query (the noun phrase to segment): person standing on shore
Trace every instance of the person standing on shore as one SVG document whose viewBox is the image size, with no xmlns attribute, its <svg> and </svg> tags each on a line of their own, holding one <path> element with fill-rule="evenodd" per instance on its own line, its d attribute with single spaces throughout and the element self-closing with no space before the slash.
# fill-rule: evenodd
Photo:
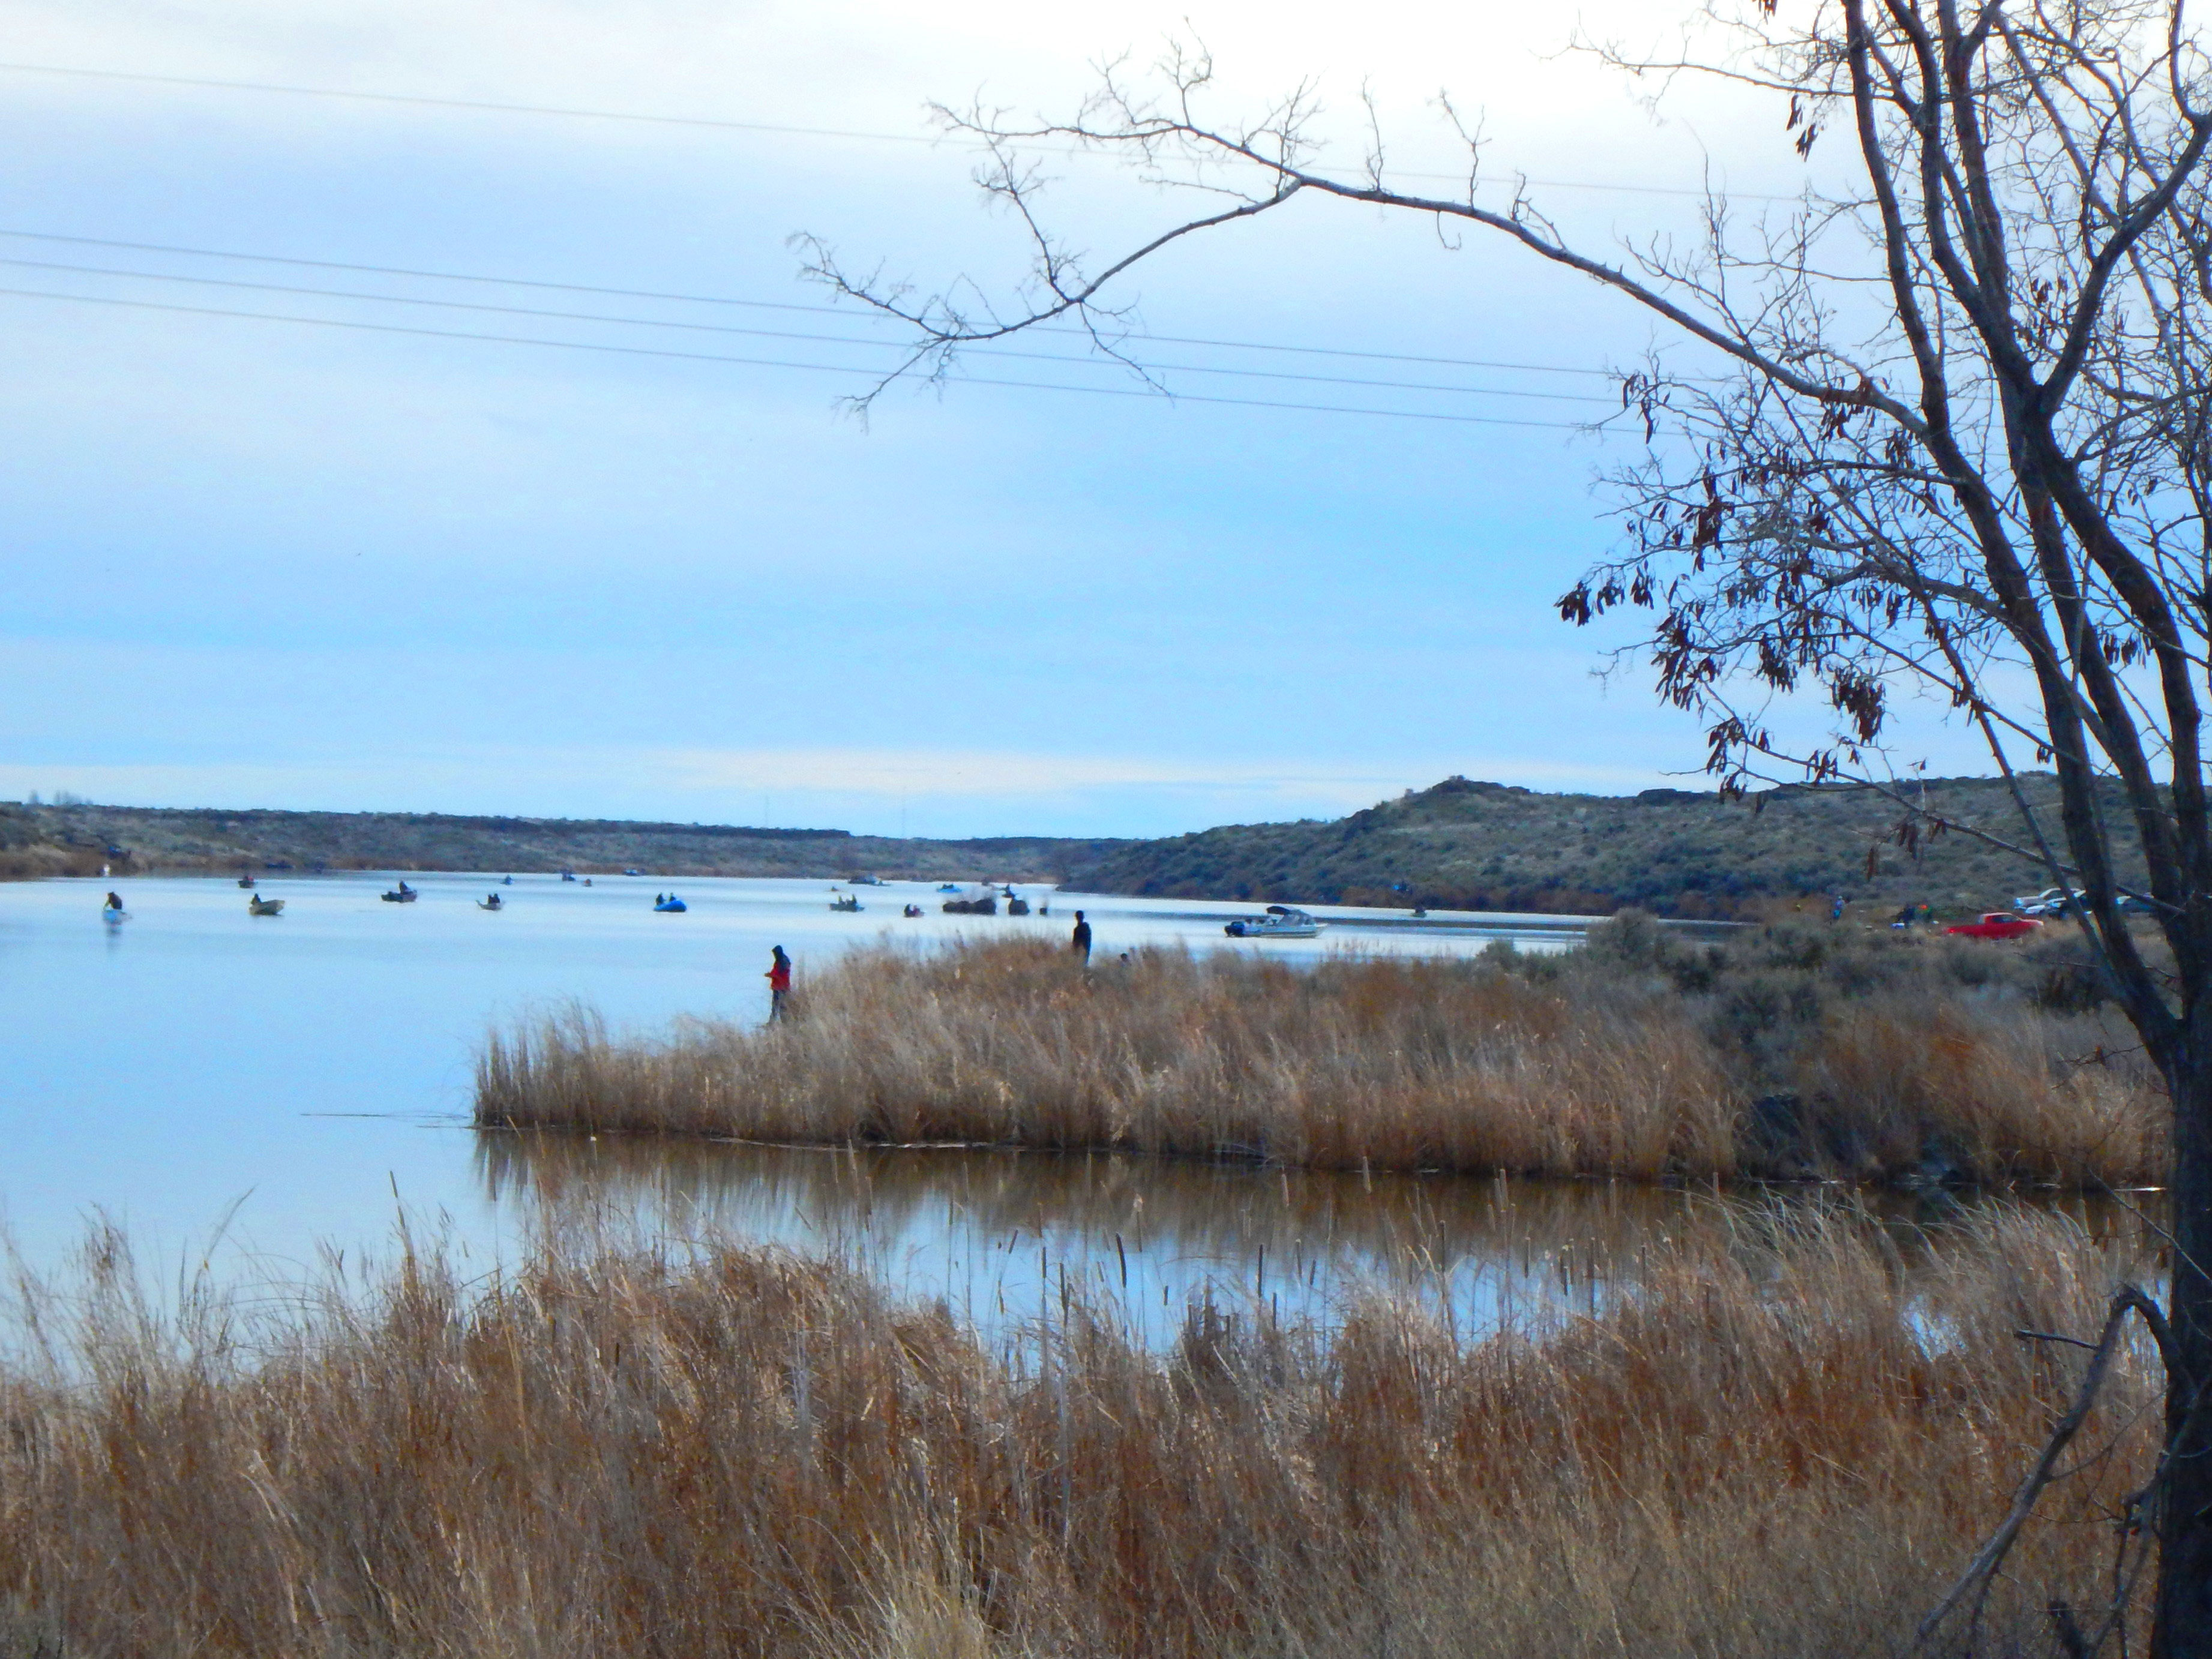
<svg viewBox="0 0 2212 1659">
<path fill-rule="evenodd" d="M 779 1023 L 783 1019 L 792 977 L 790 959 L 781 945 L 772 946 L 772 963 L 765 976 L 769 980 L 771 994 L 770 1023 Z"/>
<path fill-rule="evenodd" d="M 1076 919 L 1071 939 L 1071 949 L 1079 955 L 1085 966 L 1088 967 L 1092 945 L 1092 931 L 1085 916 L 1085 912 L 1079 909 L 1076 913 Z"/>
</svg>

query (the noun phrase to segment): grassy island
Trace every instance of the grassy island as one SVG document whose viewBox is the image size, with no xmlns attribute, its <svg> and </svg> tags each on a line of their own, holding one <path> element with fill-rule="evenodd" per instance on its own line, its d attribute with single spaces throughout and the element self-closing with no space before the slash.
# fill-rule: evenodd
<svg viewBox="0 0 2212 1659">
<path fill-rule="evenodd" d="M 1819 1177 L 2126 1186 L 2157 1180 L 2165 1166 L 2162 1094 L 2071 943 L 2057 930 L 2028 947 L 1801 922 L 1744 931 L 1720 943 L 1692 942 L 1630 912 L 1593 930 L 1588 950 L 1550 956 L 1494 949 L 1476 960 L 1340 958 L 1304 969 L 1234 955 L 1147 949 L 1086 970 L 1066 952 L 1038 941 L 970 943 L 933 955 L 887 946 L 854 952 L 801 984 L 790 1022 L 764 1030 L 697 1019 L 662 1037 L 615 1039 L 586 1011 L 571 1010 L 493 1036 L 479 1060 L 476 1114 L 484 1125 L 700 1134 L 781 1142 L 952 1142 L 1263 1159 L 1303 1167 L 1637 1178 Z"/>
</svg>

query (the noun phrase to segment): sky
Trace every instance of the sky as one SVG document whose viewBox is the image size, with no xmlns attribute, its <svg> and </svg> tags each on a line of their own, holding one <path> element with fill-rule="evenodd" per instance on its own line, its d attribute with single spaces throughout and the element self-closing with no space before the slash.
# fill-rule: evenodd
<svg viewBox="0 0 2212 1659">
<path fill-rule="evenodd" d="M 961 279 L 1003 299 L 1024 276 L 1018 228 L 979 198 L 972 150 L 933 137 L 930 100 L 1063 114 L 1124 54 L 1139 71 L 1173 38 L 1204 40 L 1231 117 L 1311 79 L 1334 164 L 1356 167 L 1372 97 L 1395 178 L 1443 187 L 1465 161 L 1434 101 L 1445 89 L 1485 135 L 1485 177 L 1512 177 L 1588 246 L 1692 231 L 1707 177 L 1753 200 L 1799 189 L 1805 168 L 1764 94 L 1628 81 L 1568 47 L 1576 33 L 1663 45 L 1670 7 L 1130 3 L 1110 9 L 632 0 L 618 8 L 544 0 L 0 0 L 0 492 L 10 559 L 0 603 L 0 799 L 58 790 L 117 803 L 643 817 L 933 835 L 1164 835 L 1220 823 L 1336 815 L 1451 775 L 1600 793 L 1700 781 L 1697 723 L 1652 702 L 1643 677 L 1595 674 L 1622 634 L 1564 628 L 1549 602 L 1610 545 L 1600 471 L 1628 449 L 1577 428 L 1618 399 L 1602 372 L 1674 343 L 1630 304 L 1492 240 L 1451 242 L 1422 218 L 1320 201 L 1178 246 L 1115 293 L 1168 399 L 1063 334 L 969 356 L 947 385 L 892 388 L 863 422 L 845 409 L 895 337 L 801 279 L 797 232 L 927 293 Z M 1102 260 L 1171 224 L 1187 204 L 1097 158 L 1046 155 L 1050 221 Z M 1928 730 L 1937 771 L 1972 767 L 1956 736 Z M 356 99 L 180 84 L 206 80 L 372 94 Z M 456 109 L 410 97 L 603 114 Z"/>
</svg>

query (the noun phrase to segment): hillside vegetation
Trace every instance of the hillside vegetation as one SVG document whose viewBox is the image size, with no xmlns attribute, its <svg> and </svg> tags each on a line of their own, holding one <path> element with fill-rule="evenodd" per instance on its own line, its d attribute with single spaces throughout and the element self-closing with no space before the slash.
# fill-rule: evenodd
<svg viewBox="0 0 2212 1659">
<path fill-rule="evenodd" d="M 1121 843 L 1082 874 L 1085 887 L 1111 893 L 1289 902 L 1600 914 L 1633 905 L 1676 917 L 1730 917 L 1773 908 L 1774 902 L 1842 893 L 1856 902 L 1928 902 L 1950 912 L 1993 907 L 2051 884 L 2036 865 L 1956 830 L 1924 840 L 1911 854 L 1896 842 L 1902 809 L 1875 790 L 1853 786 L 1784 787 L 1729 803 L 1715 793 L 1654 788 L 1633 797 L 1553 794 L 1457 777 L 1340 819 L 1229 826 L 1168 839 Z M 2011 841 L 2021 836 L 2016 808 L 2000 779 L 1930 780 L 1911 787 L 1932 812 Z M 2023 785 L 2038 805 L 2056 801 L 2055 779 L 2034 774 Z M 2141 862 L 2128 847 L 2128 874 Z"/>
<path fill-rule="evenodd" d="M 153 809 L 72 804 L 59 805 L 0 805 L 0 878 L 97 873 L 104 863 L 121 872 L 220 872 L 281 866 L 297 868 L 611 872 L 634 866 L 663 876 L 799 877 L 837 879 L 864 872 L 916 878 L 1049 882 L 1091 862 L 1116 842 L 1030 837 L 944 841 L 860 836 L 842 830 L 427 814 Z"/>
</svg>

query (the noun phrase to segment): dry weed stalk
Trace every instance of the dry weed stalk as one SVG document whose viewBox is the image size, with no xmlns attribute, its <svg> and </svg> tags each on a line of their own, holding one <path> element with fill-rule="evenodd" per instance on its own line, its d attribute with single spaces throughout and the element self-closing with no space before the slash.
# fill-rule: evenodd
<svg viewBox="0 0 2212 1659">
<path fill-rule="evenodd" d="M 1891 1653 L 1992 1524 L 2079 1380 L 2077 1352 L 2015 1340 L 2016 1328 L 2092 1332 L 2122 1261 L 2063 1222 L 2001 1215 L 1947 1243 L 1909 1295 L 1874 1230 L 1845 1215 L 1741 1227 L 1733 1243 L 1670 1244 L 1648 1265 L 1642 1290 L 1592 1318 L 1524 1314 L 1481 1340 L 1457 1339 L 1403 1304 L 1369 1302 L 1322 1329 L 1201 1305 L 1168 1353 L 1131 1344 L 1111 1306 L 1074 1302 L 997 1352 L 938 1310 L 901 1308 L 844 1271 L 775 1254 L 710 1248 L 685 1259 L 572 1245 L 490 1284 L 464 1287 L 449 1261 L 410 1255 L 371 1293 L 331 1291 L 276 1311 L 216 1304 L 166 1322 L 131 1300 L 128 1258 L 105 1244 L 88 1296 L 39 1306 L 46 1358 L 0 1371 L 0 1643 L 58 1632 L 72 1652 L 167 1655 L 1660 1655 Z M 1984 1617 L 2001 1644 L 2029 1644 L 2052 1599 L 2096 1601 L 2110 1543 L 2100 1517 L 2154 1452 L 2155 1364 L 2126 1343 L 2081 1443 L 2103 1449 L 2045 1499 Z"/>
</svg>

